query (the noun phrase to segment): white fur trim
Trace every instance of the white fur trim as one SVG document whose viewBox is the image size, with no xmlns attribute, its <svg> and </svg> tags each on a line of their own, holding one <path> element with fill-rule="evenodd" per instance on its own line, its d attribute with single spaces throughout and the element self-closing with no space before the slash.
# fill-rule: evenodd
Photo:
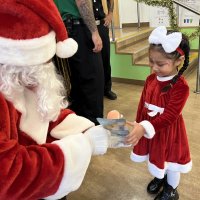
<svg viewBox="0 0 200 200">
<path fill-rule="evenodd" d="M 59 41 L 57 44 L 56 55 L 61 58 L 67 58 L 72 56 L 77 52 L 78 46 L 77 42 L 73 39 L 71 38 L 69 38 L 63 41 Z"/>
<path fill-rule="evenodd" d="M 68 135 L 75 134 L 83 132 L 87 129 L 94 126 L 94 123 L 87 119 L 83 117 L 79 116 L 78 116 L 75 114 L 69 114 L 64 120 L 53 129 L 52 130 L 50 134 L 55 138 L 60 139 Z"/>
<path fill-rule="evenodd" d="M 50 33 L 46 35 L 39 38 L 30 39 L 22 40 L 17 40 L 6 38 L 0 37 L 0 63 L 4 64 L 20 66 L 25 66 L 36 65 L 44 63 L 51 59 L 54 55 L 56 51 L 56 47 L 55 32 L 51 31 Z"/>
<path fill-rule="evenodd" d="M 192 167 L 192 161 L 190 161 L 190 162 L 184 165 L 176 163 L 168 162 L 167 165 L 168 165 L 167 168 L 168 169 L 172 171 L 177 171 L 183 173 L 189 173 L 187 172 L 191 171 Z"/>
<path fill-rule="evenodd" d="M 33 140 L 37 142 L 37 144 L 42 144 L 46 142 L 48 128 L 49 126 L 49 121 L 45 121 L 41 119 L 41 116 L 37 110 L 37 99 L 36 94 L 29 90 L 25 88 L 24 94 L 24 98 L 23 102 L 25 103 L 21 106 L 24 106 L 25 107 L 21 110 L 25 110 L 25 112 L 22 112 L 22 115 L 20 121 L 20 126 L 19 124 L 20 130 L 21 130 L 31 137 Z"/>
<path fill-rule="evenodd" d="M 148 168 L 150 173 L 155 177 L 159 178 L 160 179 L 164 178 L 164 176 L 166 172 L 166 165 L 164 169 L 161 169 L 157 167 L 157 166 L 153 164 L 148 161 Z"/>
<path fill-rule="evenodd" d="M 107 130 L 105 129 L 100 125 L 98 126 L 96 126 L 89 129 L 84 133 L 89 139 L 90 142 L 93 148 L 93 155 L 98 155 L 106 153 L 108 146 L 108 135 L 109 135 Z"/>
<path fill-rule="evenodd" d="M 150 173 L 154 176 L 158 178 L 162 179 L 166 173 L 167 170 L 183 173 L 187 173 L 191 170 L 192 166 L 192 161 L 183 165 L 183 164 L 174 163 L 170 162 L 165 162 L 164 167 L 164 169 L 161 169 L 159 168 L 155 165 L 149 161 L 149 157 L 150 156 L 146 155 L 141 156 L 136 154 L 132 152 L 131 151 L 130 159 L 135 162 L 141 162 L 148 161 L 148 168 Z"/>
<path fill-rule="evenodd" d="M 64 170 L 63 177 L 61 181 L 60 185 L 56 193 L 52 195 L 45 198 L 45 199 L 52 200 L 59 199 L 71 192 L 78 189 L 80 186 L 83 180 L 90 161 L 92 152 L 92 149 L 88 140 L 83 134 L 76 134 L 78 135 L 74 135 L 68 136 L 60 140 L 53 142 L 53 143 L 58 145 L 63 152 L 65 161 L 64 166 Z"/>
<path fill-rule="evenodd" d="M 130 159 L 135 162 L 143 162 L 147 160 L 148 160 L 148 155 L 141 156 L 136 154 L 132 152 L 131 151 Z"/>
<path fill-rule="evenodd" d="M 172 76 L 163 77 L 157 76 L 157 80 L 161 82 L 168 81 L 172 79 L 174 79 L 172 78 L 176 75 L 172 75 Z"/>
<path fill-rule="evenodd" d="M 132 152 L 131 151 L 130 159 L 135 162 L 141 162 L 148 161 L 148 168 L 151 174 L 156 177 L 159 178 L 163 178 L 165 173 L 165 170 L 164 169 L 160 169 L 153 164 L 149 162 L 149 156 L 147 155 L 138 155 Z"/>
<path fill-rule="evenodd" d="M 164 169 L 161 169 L 156 166 L 150 162 L 148 160 L 148 168 L 151 174 L 156 177 L 161 179 L 162 178 L 163 178 L 166 173 L 167 170 L 183 173 L 189 173 L 187 172 L 191 171 L 192 165 L 192 161 L 189 162 L 184 165 L 176 163 L 169 162 L 165 162 L 165 165 Z"/>
<path fill-rule="evenodd" d="M 148 138 L 149 139 L 153 138 L 153 137 L 155 134 L 155 130 L 153 126 L 149 121 L 145 120 L 139 123 L 140 124 L 144 127 L 144 128 L 146 132 L 144 135 L 144 137 Z"/>
</svg>

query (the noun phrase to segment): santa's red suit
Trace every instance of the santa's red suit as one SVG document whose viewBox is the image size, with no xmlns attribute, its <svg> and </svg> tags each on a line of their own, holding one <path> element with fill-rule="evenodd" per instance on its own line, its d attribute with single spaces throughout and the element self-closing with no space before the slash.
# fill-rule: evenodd
<svg viewBox="0 0 200 200">
<path fill-rule="evenodd" d="M 95 125 L 87 119 L 78 116 L 69 110 L 63 110 L 56 121 L 51 123 L 42 121 L 40 119 L 39 113 L 37 114 L 33 108 L 34 100 L 30 101 L 26 105 L 26 113 L 27 118 L 23 116 L 25 113 L 22 113 L 15 108 L 12 103 L 6 100 L 2 94 L 0 94 L 0 106 L 1 110 L 0 119 L 0 156 L 1 160 L 0 181 L 0 199 L 5 200 L 35 200 L 49 196 L 53 194 L 53 196 L 46 199 L 57 199 L 78 188 L 82 181 L 89 163 L 92 154 L 97 150 L 99 154 L 106 152 L 106 146 L 101 143 L 99 147 L 95 146 L 96 150 L 93 147 L 87 134 L 83 136 L 82 132 Z M 62 138 L 63 134 L 70 135 L 60 140 L 55 141 L 52 143 L 55 137 Z M 98 132 L 98 127 L 93 127 L 97 130 L 92 130 Z M 29 99 L 29 93 L 27 99 Z"/>
</svg>

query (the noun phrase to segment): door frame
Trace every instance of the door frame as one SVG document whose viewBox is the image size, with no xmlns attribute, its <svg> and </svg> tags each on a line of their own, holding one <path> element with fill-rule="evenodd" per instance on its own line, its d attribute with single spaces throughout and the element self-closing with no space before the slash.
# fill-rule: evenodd
<svg viewBox="0 0 200 200">
<path fill-rule="evenodd" d="M 114 0 L 114 6 L 113 17 L 114 27 L 116 28 L 120 28 L 120 24 L 119 11 L 119 4 L 118 0 Z M 104 9 L 105 13 L 109 12 L 107 10 L 107 0 L 102 0 L 102 2 Z"/>
</svg>

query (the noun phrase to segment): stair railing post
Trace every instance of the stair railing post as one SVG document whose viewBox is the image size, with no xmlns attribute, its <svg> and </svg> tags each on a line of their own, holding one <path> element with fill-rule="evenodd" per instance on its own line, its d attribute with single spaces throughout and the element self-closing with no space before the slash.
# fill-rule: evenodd
<svg viewBox="0 0 200 200">
<path fill-rule="evenodd" d="M 200 35 L 199 37 L 199 43 L 198 58 L 197 73 L 196 88 L 195 93 L 200 94 Z M 199 27 L 200 25 L 200 19 L 199 21 Z"/>
<path fill-rule="evenodd" d="M 198 60 L 197 71 L 196 86 L 196 90 L 194 92 L 198 94 L 200 94 L 200 37 L 199 35 L 199 40 L 198 55 Z M 177 4 L 177 5 L 182 7 L 186 9 L 187 10 L 191 11 L 191 12 L 196 14 L 199 15 L 200 15 L 200 13 L 197 9 L 196 11 L 195 9 L 188 6 L 183 3 L 180 2 L 176 0 L 173 0 L 173 3 Z M 199 27 L 200 25 L 200 19 L 199 21 Z"/>
<path fill-rule="evenodd" d="M 137 0 L 137 11 L 138 25 L 138 30 L 140 27 L 140 11 L 139 2 Z"/>
<path fill-rule="evenodd" d="M 111 22 L 111 27 L 112 39 L 113 43 L 115 40 L 115 34 L 114 25 L 114 21 L 113 18 Z"/>
<path fill-rule="evenodd" d="M 177 24 L 179 27 L 179 5 L 176 5 L 176 9 L 177 17 Z"/>
</svg>

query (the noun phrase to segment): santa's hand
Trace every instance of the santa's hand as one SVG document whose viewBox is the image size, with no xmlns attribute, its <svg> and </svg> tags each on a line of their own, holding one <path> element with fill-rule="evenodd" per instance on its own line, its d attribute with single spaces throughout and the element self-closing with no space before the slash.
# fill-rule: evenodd
<svg viewBox="0 0 200 200">
<path fill-rule="evenodd" d="M 107 130 L 100 125 L 99 126 L 95 126 L 88 129 L 84 134 L 88 139 L 92 147 L 92 154 L 95 155 L 100 155 L 106 153 L 108 146 L 108 139 L 109 135 Z"/>
<path fill-rule="evenodd" d="M 113 119 L 97 118 L 98 122 L 108 131 L 109 138 L 108 143 L 108 147 L 111 148 L 115 148 L 126 147 L 130 146 L 128 143 L 128 146 L 125 142 L 126 137 L 129 133 L 128 127 L 126 125 L 126 120 L 122 118 L 118 119 Z"/>
</svg>

